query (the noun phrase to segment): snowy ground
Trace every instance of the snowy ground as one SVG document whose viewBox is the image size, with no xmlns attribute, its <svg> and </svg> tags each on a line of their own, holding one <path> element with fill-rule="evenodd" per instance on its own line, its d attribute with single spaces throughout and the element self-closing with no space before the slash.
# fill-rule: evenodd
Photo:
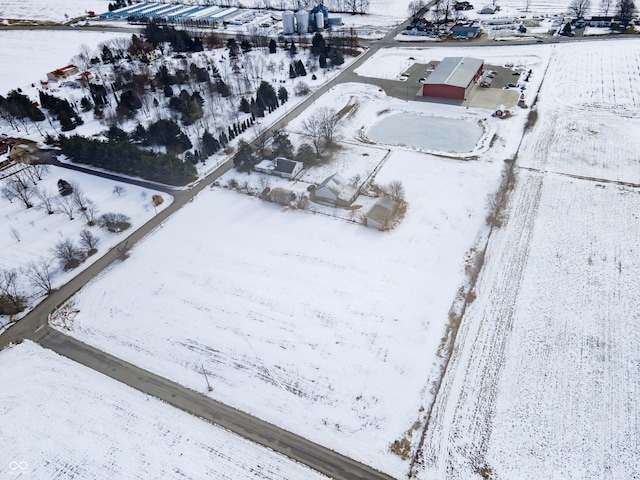
<svg viewBox="0 0 640 480">
<path fill-rule="evenodd" d="M 321 479 L 325 477 L 282 456 L 196 418 L 29 342 L 0 351 L 0 363 L 13 367 L 0 369 L 0 436 L 3 446 L 0 462 L 0 478 L 38 480 L 83 478 L 162 479 L 195 478 L 236 479 Z"/>
<path fill-rule="evenodd" d="M 498 138 L 494 153 L 481 155 L 481 161 L 463 161 L 394 148 L 375 179 L 382 184 L 398 179 L 404 183 L 409 210 L 398 228 L 389 234 L 301 211 L 282 212 L 279 207 L 221 188 L 206 191 L 135 249 L 131 258 L 83 289 L 75 299 L 78 310 L 71 334 L 102 349 L 205 393 L 201 372 L 202 364 L 214 382 L 214 393 L 218 399 L 397 476 L 406 474 L 406 464 L 388 451 L 389 444 L 421 420 L 420 408 L 431 401 L 430 389 L 439 369 L 437 353 L 454 297 L 465 282 L 465 256 L 485 229 L 487 196 L 495 190 L 511 143 Z M 372 88 L 346 124 L 342 137 L 349 139 L 377 109 L 396 108 L 407 103 L 383 98 Z M 357 88 L 364 96 L 363 86 L 346 86 L 319 101 L 339 108 Z"/>
<path fill-rule="evenodd" d="M 109 0 L 3 0 L 0 6 L 0 19 L 9 20 L 30 20 L 59 22 L 85 15 L 90 10 L 100 13 L 108 10 Z"/>
<path fill-rule="evenodd" d="M 83 30 L 69 31 L 17 30 L 0 30 L 0 57 L 6 65 L 11 65 L 11 68 L 4 69 L 0 79 L 0 95 L 5 95 L 11 89 L 24 88 L 33 83 L 38 84 L 40 80 L 46 80 L 46 73 L 69 64 L 71 58 L 79 53 L 81 45 L 85 44 L 95 50 L 98 44 L 107 40 L 119 37 L 130 37 L 130 34 L 121 34 L 110 32 L 100 32 Z"/>
<path fill-rule="evenodd" d="M 639 264 L 636 249 L 640 231 L 637 158 L 638 141 L 628 135 L 640 104 L 640 91 L 634 78 L 639 65 L 638 40 L 558 46 L 539 97 L 537 124 L 525 137 L 518 159 L 517 185 L 511 199 L 506 226 L 492 236 L 485 266 L 477 287 L 477 298 L 466 315 L 458 337 L 459 345 L 436 403 L 421 460 L 426 466 L 419 479 L 472 478 L 482 472 L 494 474 L 498 478 L 637 478 L 640 474 L 638 405 L 636 400 L 640 392 L 638 351 L 639 345 L 637 302 Z"/>
<path fill-rule="evenodd" d="M 41 258 L 52 259 L 53 255 L 50 250 L 56 242 L 70 237 L 77 245 L 80 231 L 87 228 L 99 239 L 98 253 L 88 259 L 76 269 L 66 272 L 59 271 L 53 282 L 55 288 L 65 283 L 82 269 L 94 262 L 101 254 L 120 242 L 126 233 L 117 234 L 108 232 L 96 226 L 88 227 L 86 220 L 79 211 L 75 211 L 73 220 L 56 208 L 57 213 L 50 215 L 40 207 L 41 202 L 37 198 L 33 199 L 34 207 L 27 209 L 17 198 L 10 202 L 5 197 L 0 197 L 0 250 L 4 252 L 0 259 L 0 269 L 20 269 Z M 166 208 L 172 202 L 172 197 L 167 194 L 90 175 L 57 167 L 49 166 L 50 170 L 37 185 L 38 190 L 50 192 L 54 199 L 59 198 L 57 183 L 61 178 L 71 183 L 76 182 L 89 200 L 93 201 L 97 207 L 96 218 L 105 213 L 123 213 L 131 218 L 132 229 L 137 228 L 155 215 L 156 211 Z M 155 194 L 161 195 L 165 202 L 155 209 L 151 197 Z M 119 195 L 113 191 L 118 184 L 125 190 Z M 26 291 L 31 291 L 24 278 L 21 287 Z"/>
</svg>

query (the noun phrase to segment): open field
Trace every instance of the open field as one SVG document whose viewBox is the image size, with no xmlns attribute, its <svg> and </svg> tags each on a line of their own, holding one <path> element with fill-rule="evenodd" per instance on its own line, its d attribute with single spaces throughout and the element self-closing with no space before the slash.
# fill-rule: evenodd
<svg viewBox="0 0 640 480">
<path fill-rule="evenodd" d="M 458 345 L 436 402 L 421 457 L 418 479 L 469 478 L 492 473 L 498 478 L 633 478 L 640 474 L 637 396 L 640 390 L 638 378 L 637 290 L 640 267 L 635 250 L 640 227 L 638 187 L 609 181 L 638 181 L 625 152 L 638 148 L 616 110 L 594 107 L 594 95 L 600 105 L 635 105 L 639 87 L 619 88 L 639 65 L 633 62 L 615 80 L 605 81 L 589 67 L 582 70 L 586 75 L 583 87 L 555 92 L 555 87 L 574 77 L 574 66 L 605 62 L 623 64 L 638 46 L 638 41 L 623 41 L 611 46 L 595 42 L 591 45 L 558 47 L 539 97 L 539 118 L 525 138 L 517 162 L 517 182 L 510 198 L 506 225 L 492 235 L 484 269 L 477 285 L 477 298 L 467 311 L 458 336 Z M 565 122 L 581 125 L 576 135 L 583 140 L 578 148 L 574 130 L 564 128 Z M 592 145 L 599 145 L 599 156 L 589 150 Z M 593 131 L 587 135 L 591 119 L 595 119 Z M 592 175 L 606 179 L 577 178 Z M 609 142 L 611 132 L 619 142 Z"/>
<path fill-rule="evenodd" d="M 0 458 L 0 478 L 57 479 L 150 479 L 209 478 L 234 480 L 274 478 L 295 480 L 304 479 L 322 479 L 327 478 L 286 458 L 178 410 L 29 342 L 0 351 L 0 364 L 13 366 L 0 369 L 0 437 L 4 444 Z"/>
<path fill-rule="evenodd" d="M 389 444 L 421 420 L 421 409 L 432 401 L 431 385 L 440 372 L 438 352 L 454 297 L 466 281 L 465 256 L 485 230 L 487 195 L 496 190 L 502 169 L 502 161 L 459 161 L 406 150 L 394 150 L 375 179 L 381 183 L 402 179 L 410 209 L 398 229 L 387 233 L 301 211 L 282 212 L 274 205 L 218 188 L 206 191 L 136 248 L 128 261 L 113 267 L 74 298 L 77 314 L 70 335 L 205 394 L 206 386 L 201 372 L 203 365 L 213 384 L 215 398 L 399 477 L 406 473 L 407 464 L 388 451 Z M 355 115 L 345 129 L 345 134 L 357 130 L 361 117 Z"/>
</svg>

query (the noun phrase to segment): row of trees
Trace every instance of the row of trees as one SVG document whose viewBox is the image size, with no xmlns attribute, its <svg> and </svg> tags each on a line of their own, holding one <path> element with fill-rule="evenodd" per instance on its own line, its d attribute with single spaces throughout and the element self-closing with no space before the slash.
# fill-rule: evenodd
<svg viewBox="0 0 640 480">
<path fill-rule="evenodd" d="M 625 29 L 629 25 L 636 13 L 637 9 L 633 0 L 617 0 L 617 3 L 612 0 L 600 0 L 600 8 L 606 17 L 614 6 L 615 8 L 615 14 Z M 577 18 L 582 18 L 586 16 L 592 7 L 591 0 L 572 0 L 569 6 L 569 12 Z"/>
</svg>

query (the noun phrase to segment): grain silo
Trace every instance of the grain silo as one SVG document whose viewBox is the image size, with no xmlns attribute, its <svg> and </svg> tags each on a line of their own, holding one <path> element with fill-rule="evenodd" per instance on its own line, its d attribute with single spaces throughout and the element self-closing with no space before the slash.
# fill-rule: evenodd
<svg viewBox="0 0 640 480">
<path fill-rule="evenodd" d="M 304 34 L 308 33 L 309 29 L 309 12 L 305 10 L 301 10 L 295 13 L 295 18 L 297 25 L 297 32 L 300 34 Z"/>
<path fill-rule="evenodd" d="M 314 26 L 316 31 L 322 31 L 324 28 L 324 16 L 323 12 L 319 11 L 315 13 L 314 18 L 315 22 Z"/>
<path fill-rule="evenodd" d="M 295 33 L 295 22 L 294 13 L 291 11 L 286 11 L 282 13 L 283 32 L 286 36 Z"/>
</svg>

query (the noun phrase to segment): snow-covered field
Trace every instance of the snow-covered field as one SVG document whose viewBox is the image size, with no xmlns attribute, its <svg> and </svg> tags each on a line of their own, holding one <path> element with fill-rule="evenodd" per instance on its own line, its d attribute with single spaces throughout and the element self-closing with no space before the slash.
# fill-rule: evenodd
<svg viewBox="0 0 640 480">
<path fill-rule="evenodd" d="M 69 64 L 72 57 L 78 54 L 82 45 L 87 45 L 94 51 L 99 43 L 118 37 L 130 37 L 130 34 L 121 34 L 110 32 L 100 32 L 85 30 L 67 31 L 35 30 L 0 30 L 0 56 L 5 66 L 10 64 L 11 68 L 5 68 L 0 76 L 0 95 L 5 95 L 9 90 L 28 86 L 34 82 L 37 86 L 40 80 L 46 80 L 46 73 Z"/>
<path fill-rule="evenodd" d="M 321 479 L 325 477 L 280 455 L 176 409 L 27 341 L 0 352 L 0 364 L 13 366 L 0 369 L 0 436 L 3 446 L 0 456 L 0 478 L 40 480 L 51 479 L 161 479 L 266 479 Z"/>
<path fill-rule="evenodd" d="M 639 142 L 628 133 L 633 124 L 627 116 L 636 112 L 640 90 L 634 80 L 639 64 L 637 53 L 640 41 L 628 40 L 557 47 L 539 97 L 537 123 L 525 137 L 517 162 L 517 183 L 511 199 L 506 225 L 492 236 L 485 266 L 477 286 L 477 299 L 468 310 L 458 336 L 459 344 L 436 402 L 421 461 L 426 466 L 419 479 L 467 478 L 492 473 L 498 478 L 637 478 L 640 474 L 639 380 L 637 291 L 640 268 L 636 250 L 640 229 L 637 167 L 633 165 Z"/>
<path fill-rule="evenodd" d="M 283 212 L 271 204 L 218 188 L 206 191 L 133 250 L 132 257 L 83 289 L 74 300 L 79 311 L 70 334 L 91 344 L 204 393 L 201 370 L 202 364 L 213 381 L 216 398 L 399 477 L 406 473 L 406 464 L 388 451 L 389 444 L 421 420 L 420 408 L 432 400 L 430 389 L 439 369 L 437 353 L 454 298 L 466 279 L 464 258 L 484 230 L 488 195 L 497 189 L 503 161 L 463 161 L 438 157 L 405 149 L 394 149 L 375 179 L 382 184 L 399 178 L 404 184 L 409 210 L 398 229 L 385 233 L 301 211 Z M 372 95 L 350 118 L 342 135 L 357 131 L 373 110 L 385 108 L 385 101 Z M 346 101 L 350 85 L 319 101 L 330 105 Z M 387 106 L 407 105 L 401 101 L 387 100 Z M 496 149 L 506 153 L 498 140 Z"/>
<path fill-rule="evenodd" d="M 89 11 L 95 11 L 97 14 L 108 10 L 109 0 L 3 0 L 0 4 L 0 19 L 19 20 L 31 20 L 57 22 L 63 22 L 66 20 L 85 15 Z"/>
</svg>

